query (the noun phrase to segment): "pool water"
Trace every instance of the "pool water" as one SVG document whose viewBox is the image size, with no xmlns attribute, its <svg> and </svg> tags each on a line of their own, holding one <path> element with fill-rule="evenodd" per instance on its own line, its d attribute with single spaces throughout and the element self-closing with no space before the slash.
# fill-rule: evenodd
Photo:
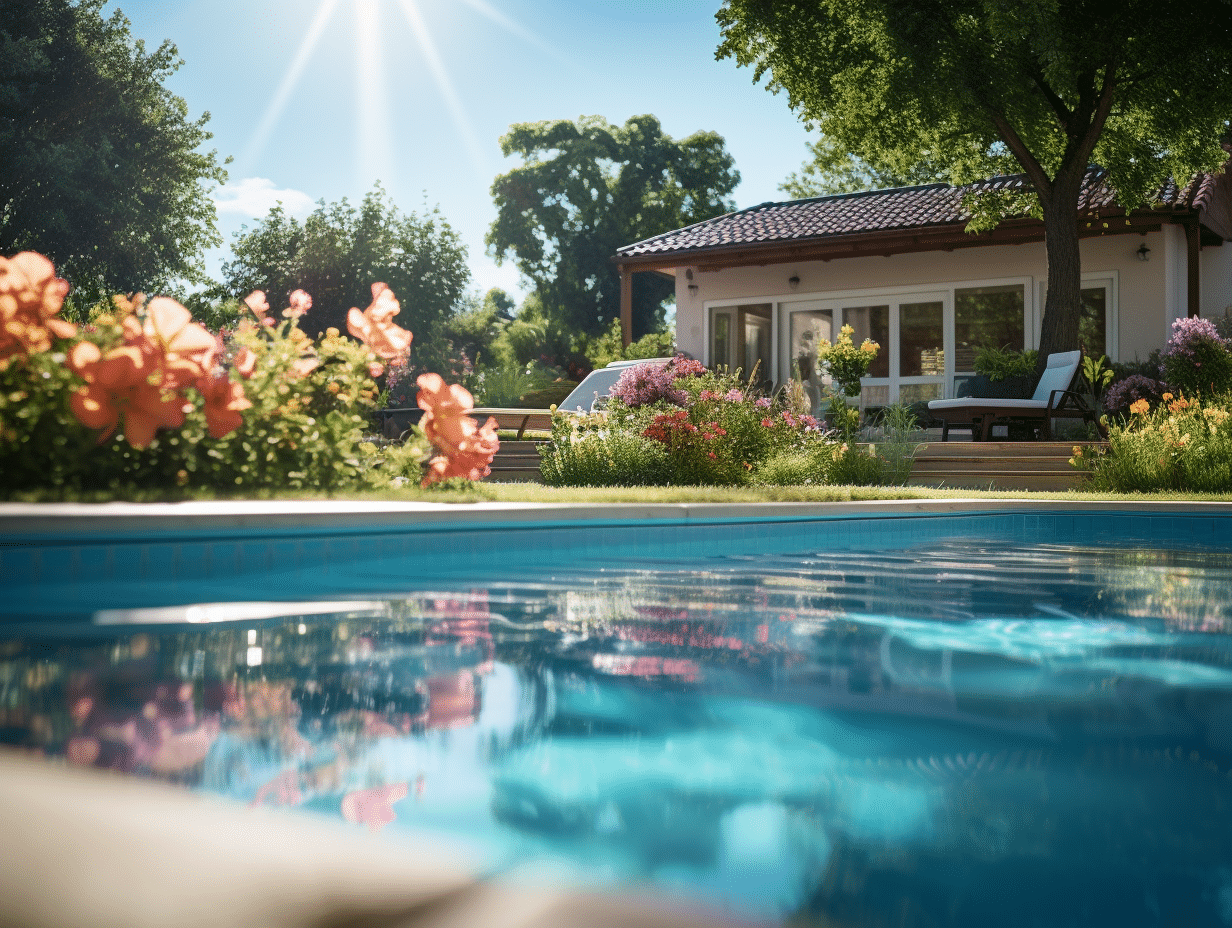
<svg viewBox="0 0 1232 928">
<path fill-rule="evenodd" d="M 462 580 L 345 601 L 192 603 L 38 617 L 0 626 L 0 741 L 70 762 L 124 770 L 255 805 L 282 806 L 464 847 L 483 873 L 519 865 L 544 882 L 591 887 L 650 887 L 769 922 L 855 926 L 1232 926 L 1232 552 L 1192 546 L 1119 548 L 964 537 L 890 549 L 668 558 L 545 569 L 539 580 L 477 586 Z"/>
</svg>

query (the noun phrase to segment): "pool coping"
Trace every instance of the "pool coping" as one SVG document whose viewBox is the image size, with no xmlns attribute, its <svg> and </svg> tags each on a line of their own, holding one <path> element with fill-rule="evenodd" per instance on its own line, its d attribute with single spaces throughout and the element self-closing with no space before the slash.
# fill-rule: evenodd
<svg viewBox="0 0 1232 928">
<path fill-rule="evenodd" d="M 1232 501 L 1012 499 L 969 498 L 844 501 L 840 502 L 668 503 L 565 503 L 501 502 L 457 503 L 355 501 L 194 501 L 171 503 L 0 503 L 0 538 L 14 539 L 51 535 L 86 535 L 194 530 L 283 530 L 287 529 L 399 531 L 437 526 L 482 528 L 513 525 L 653 523 L 680 524 L 758 521 L 770 522 L 957 514 L 961 513 L 1056 512 L 1172 514 L 1232 516 Z"/>
</svg>

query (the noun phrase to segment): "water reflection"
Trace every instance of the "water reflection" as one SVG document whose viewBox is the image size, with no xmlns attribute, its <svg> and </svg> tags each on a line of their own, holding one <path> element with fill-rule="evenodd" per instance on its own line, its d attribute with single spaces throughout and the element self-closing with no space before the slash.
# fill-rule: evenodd
<svg viewBox="0 0 1232 928">
<path fill-rule="evenodd" d="M 287 806 L 334 816 L 368 829 L 409 828 L 465 840 L 483 868 L 548 858 L 575 883 L 650 882 L 760 916 L 859 925 L 1232 924 L 1232 557 L 1222 554 L 1001 546 L 963 541 L 924 551 L 720 559 L 551 576 L 538 585 L 422 594 L 374 602 L 250 609 L 160 616 L 154 624 L 28 630 L 0 645 L 0 738 L 10 745 L 79 764 L 159 777 L 255 805 Z"/>
</svg>

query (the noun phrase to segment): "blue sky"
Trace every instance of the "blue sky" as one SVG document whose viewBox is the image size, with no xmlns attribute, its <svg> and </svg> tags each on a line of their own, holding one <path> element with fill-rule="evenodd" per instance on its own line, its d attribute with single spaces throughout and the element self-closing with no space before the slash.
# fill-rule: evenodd
<svg viewBox="0 0 1232 928">
<path fill-rule="evenodd" d="M 475 290 L 498 286 L 522 295 L 526 289 L 510 261 L 500 268 L 484 252 L 483 237 L 495 214 L 489 190 L 493 179 L 515 164 L 501 155 L 498 139 L 512 123 L 598 114 L 617 124 L 636 114 L 653 113 L 674 138 L 709 129 L 723 135 L 743 177 L 735 195 L 739 208 L 784 197 L 777 186 L 805 161 L 810 136 L 780 96 L 753 84 L 751 71 L 713 58 L 720 36 L 713 17 L 720 0 L 196 0 L 112 0 L 104 11 L 123 10 L 135 35 L 152 46 L 171 38 L 185 63 L 167 85 L 186 100 L 191 116 L 211 113 L 212 147 L 233 158 L 228 184 L 215 192 L 224 238 L 258 218 L 279 198 L 290 212 L 305 216 L 318 199 L 359 201 L 378 178 L 403 212 L 437 205 L 467 245 Z M 207 269 L 218 277 L 227 248 L 210 253 Z"/>
</svg>

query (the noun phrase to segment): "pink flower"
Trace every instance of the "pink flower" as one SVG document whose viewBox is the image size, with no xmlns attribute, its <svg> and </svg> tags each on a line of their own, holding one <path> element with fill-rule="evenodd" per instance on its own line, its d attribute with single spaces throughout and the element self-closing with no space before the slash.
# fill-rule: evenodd
<svg viewBox="0 0 1232 928">
<path fill-rule="evenodd" d="M 760 397 L 755 402 L 755 406 L 762 409 L 768 408 L 772 405 L 772 401 L 768 398 L 764 397 Z"/>
<path fill-rule="evenodd" d="M 289 300 L 290 304 L 288 308 L 283 310 L 282 315 L 288 318 L 298 319 L 308 311 L 312 305 L 312 299 L 303 289 L 297 289 L 291 293 Z"/>
<path fill-rule="evenodd" d="M 766 428 L 772 428 L 774 424 L 773 420 L 769 418 L 763 418 L 761 421 L 761 425 Z"/>
<path fill-rule="evenodd" d="M 143 333 L 145 337 L 144 350 L 153 349 L 162 353 L 158 362 L 164 373 L 163 388 L 178 389 L 208 373 L 213 364 L 217 346 L 214 336 L 202 326 L 192 322 L 190 312 L 175 300 L 158 296 L 149 302 Z"/>
<path fill-rule="evenodd" d="M 246 379 L 250 378 L 254 372 L 256 361 L 256 355 L 248 347 L 243 347 L 236 355 L 233 363 L 236 370 Z"/>
<path fill-rule="evenodd" d="M 458 384 L 447 385 L 439 375 L 428 373 L 416 378 L 419 389 L 417 403 L 425 413 L 419 424 L 423 432 L 441 454 L 429 461 L 428 470 L 422 482 L 423 486 L 457 476 L 477 480 L 489 474 L 492 459 L 499 448 L 495 419 L 490 417 L 482 427 L 468 414 L 473 408 L 473 396 Z"/>
<path fill-rule="evenodd" d="M 743 402 L 744 398 L 744 394 L 740 390 L 733 388 L 725 395 L 725 399 L 730 402 Z"/>
<path fill-rule="evenodd" d="M 76 326 L 57 317 L 69 288 L 67 281 L 55 277 L 53 263 L 43 255 L 32 252 L 22 252 L 10 259 L 0 258 L 0 367 L 4 366 L 10 357 L 23 353 L 32 354 L 50 350 L 52 338 L 69 338 L 76 334 Z"/>
<path fill-rule="evenodd" d="M 245 297 L 244 302 L 262 324 L 269 326 L 274 325 L 275 321 L 272 317 L 268 315 L 270 308 L 265 296 L 264 291 L 256 290 Z"/>
<path fill-rule="evenodd" d="M 408 792 L 408 784 L 404 782 L 350 792 L 341 801 L 341 811 L 345 820 L 357 824 L 365 824 L 375 833 L 396 819 L 392 804 L 405 798 Z"/>
<path fill-rule="evenodd" d="M 368 364 L 368 372 L 370 377 L 377 378 L 383 374 L 385 369 L 383 365 L 378 362 L 373 362 Z"/>
<path fill-rule="evenodd" d="M 409 348 L 413 337 L 411 333 L 392 322 L 392 317 L 400 312 L 400 307 L 392 291 L 383 283 L 374 283 L 372 287 L 373 301 L 362 313 L 354 306 L 348 312 L 348 330 L 350 334 L 366 344 L 380 359 L 392 360 L 404 354 Z"/>
</svg>

